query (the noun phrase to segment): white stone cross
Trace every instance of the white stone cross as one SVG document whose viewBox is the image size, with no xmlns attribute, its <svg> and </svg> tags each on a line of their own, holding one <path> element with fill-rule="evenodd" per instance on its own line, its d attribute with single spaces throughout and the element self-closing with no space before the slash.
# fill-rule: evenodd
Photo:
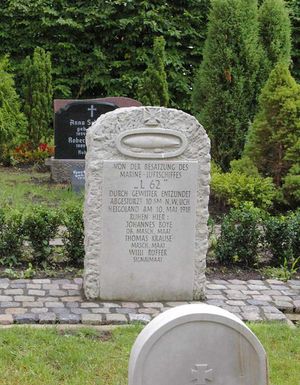
<svg viewBox="0 0 300 385">
<path fill-rule="evenodd" d="M 91 105 L 90 109 L 89 107 L 88 110 L 89 111 L 91 112 L 91 118 L 95 117 L 94 116 L 94 112 L 98 110 L 93 106 L 95 105 Z"/>
<path fill-rule="evenodd" d="M 196 384 L 194 385 L 206 385 L 206 381 L 211 381 L 213 380 L 212 373 L 213 375 L 213 371 L 212 369 L 208 369 L 208 365 L 206 364 L 196 364 L 194 369 L 191 370 L 193 375 L 192 382 Z"/>
</svg>

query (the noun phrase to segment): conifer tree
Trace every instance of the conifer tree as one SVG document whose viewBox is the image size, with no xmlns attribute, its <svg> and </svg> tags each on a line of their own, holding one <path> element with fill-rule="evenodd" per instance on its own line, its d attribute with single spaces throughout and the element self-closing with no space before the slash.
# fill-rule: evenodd
<svg viewBox="0 0 300 385">
<path fill-rule="evenodd" d="M 156 106 L 163 106 L 167 107 L 169 102 L 168 86 L 165 68 L 165 40 L 162 36 L 154 38 L 153 51 L 153 57 L 151 62 L 148 67 L 143 74 L 140 82 L 138 96 L 139 100 L 145 105 Z"/>
<path fill-rule="evenodd" d="M 52 86 L 51 63 L 50 54 L 45 52 L 44 49 L 37 47 L 34 51 L 33 58 L 26 57 L 24 64 L 23 93 L 24 99 L 24 112 L 28 120 L 28 140 L 32 143 L 33 147 L 37 147 L 42 139 L 47 140 L 51 135 L 51 126 L 50 128 L 52 113 L 52 99 L 53 93 Z"/>
<path fill-rule="evenodd" d="M 0 158 L 2 158 L 5 147 L 9 149 L 12 145 L 18 141 L 20 135 L 26 126 L 26 120 L 24 114 L 20 112 L 20 103 L 19 98 L 15 90 L 13 75 L 8 72 L 9 68 L 9 61 L 7 57 L 5 57 L 0 60 Z"/>
<path fill-rule="evenodd" d="M 291 162 L 291 166 L 287 174 L 283 179 L 283 190 L 284 196 L 287 202 L 292 206 L 299 206 L 300 202 L 300 136 L 298 133 L 298 138 L 295 138 L 295 141 L 293 145 L 287 152 L 285 159 Z M 300 98 L 298 101 L 298 107 L 300 110 Z"/>
<path fill-rule="evenodd" d="M 258 38 L 258 12 L 256 0 L 212 0 L 212 6 L 209 17 L 207 37 L 203 54 L 203 60 L 195 80 L 192 100 L 194 112 L 207 131 L 212 142 L 212 157 L 224 170 L 228 170 L 231 160 L 239 158 L 242 152 L 250 119 L 254 116 L 256 95 L 256 84 L 261 54 Z"/>
<path fill-rule="evenodd" d="M 290 8 L 290 15 L 292 27 L 292 62 L 293 60 L 292 73 L 293 75 L 297 81 L 298 82 L 300 82 L 300 4 L 299 0 L 287 0 L 289 8 Z"/>
<path fill-rule="evenodd" d="M 288 10 L 283 0 L 264 0 L 264 1 L 259 9 L 259 17 L 258 15 L 259 22 L 260 34 L 259 34 L 261 43 L 263 50 L 261 69 L 260 71 L 261 75 L 260 84 L 263 86 L 272 71 L 278 62 L 282 62 L 289 66 L 291 59 L 291 25 Z"/>
<path fill-rule="evenodd" d="M 279 63 L 271 73 L 262 91 L 259 101 L 259 111 L 254 120 L 245 148 L 245 155 L 250 157 L 262 175 L 272 177 L 277 187 L 282 187 L 284 177 L 287 175 L 295 163 L 295 154 L 297 154 L 297 145 L 299 155 L 300 141 L 300 87 L 293 78 L 290 73 L 286 63 Z"/>
</svg>

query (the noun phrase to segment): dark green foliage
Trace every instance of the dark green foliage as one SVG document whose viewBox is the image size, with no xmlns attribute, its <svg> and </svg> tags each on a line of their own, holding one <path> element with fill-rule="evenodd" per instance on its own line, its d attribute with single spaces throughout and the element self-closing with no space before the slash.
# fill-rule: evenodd
<svg viewBox="0 0 300 385">
<path fill-rule="evenodd" d="M 24 237 L 23 235 L 22 216 L 19 212 L 10 212 L 0 209 L 0 264 L 8 266 L 20 264 L 20 258 L 22 254 L 22 249 Z"/>
<path fill-rule="evenodd" d="M 272 264 L 275 266 L 281 266 L 285 264 L 285 259 L 290 264 L 297 258 L 300 256 L 300 211 L 298 211 L 287 216 L 271 217 L 264 221 L 266 248 L 271 251 L 272 259 Z"/>
<path fill-rule="evenodd" d="M 270 73 L 279 61 L 289 66 L 291 59 L 291 25 L 287 8 L 283 0 L 264 0 L 259 10 L 259 15 L 260 39 L 263 49 L 263 53 L 262 62 L 260 70 L 261 77 L 260 81 L 262 86 L 267 80 Z"/>
<path fill-rule="evenodd" d="M 283 179 L 283 191 L 285 199 L 289 202 L 292 207 L 299 207 L 300 201 L 300 138 L 298 138 L 292 146 L 287 152 L 285 159 L 291 162 L 292 164 L 287 174 Z"/>
<path fill-rule="evenodd" d="M 212 170 L 211 189 L 211 199 L 221 207 L 231 206 L 232 207 L 238 207 L 247 202 L 251 202 L 256 207 L 263 209 L 270 209 L 276 196 L 276 190 L 271 178 L 263 178 L 258 173 L 255 175 L 249 175 L 249 173 L 244 172 L 240 172 L 234 169 L 230 172 L 224 173 L 219 169 L 213 166 Z"/>
<path fill-rule="evenodd" d="M 287 3 L 290 9 L 290 17 L 292 25 L 292 64 L 293 62 L 292 69 L 292 74 L 299 83 L 300 81 L 300 4 L 299 0 L 287 0 Z"/>
<path fill-rule="evenodd" d="M 240 265 L 246 267 L 252 267 L 256 265 L 261 235 L 259 227 L 261 220 L 261 211 L 250 205 L 246 205 L 240 209 L 232 209 L 224 218 L 221 228 L 221 234 L 217 242 L 215 254 L 219 262 L 225 265 Z"/>
<path fill-rule="evenodd" d="M 61 223 L 61 220 L 58 213 L 55 210 L 40 206 L 38 207 L 32 208 L 32 210 L 24 219 L 23 227 L 25 236 L 30 243 L 33 249 L 33 260 L 39 265 L 49 262 L 49 257 L 51 256 L 52 250 L 50 244 L 50 240 L 55 238 L 57 234 L 58 228 Z"/>
<path fill-rule="evenodd" d="M 287 175 L 294 162 L 290 158 L 292 149 L 299 145 L 300 135 L 300 87 L 294 80 L 285 64 L 278 64 L 272 72 L 263 90 L 259 100 L 259 109 L 249 133 L 249 137 L 245 149 L 245 155 L 250 157 L 262 175 L 272 177 L 277 187 L 281 187 L 283 182 L 283 178 Z"/>
<path fill-rule="evenodd" d="M 154 1 L 124 0 L 45 0 L 9 0 L 1 4 L 0 25 L 1 44 L 0 53 L 9 52 L 17 68 L 21 58 L 31 54 L 36 46 L 42 47 L 51 53 L 52 60 L 55 97 L 85 97 L 120 96 L 136 97 L 139 78 L 146 68 L 147 59 L 151 54 L 154 36 L 163 36 L 167 42 L 166 53 L 170 96 L 172 106 L 190 109 L 190 90 L 195 68 L 201 59 L 202 48 L 205 37 L 208 1 L 190 0 L 170 1 L 158 0 Z"/>
<path fill-rule="evenodd" d="M 63 220 L 63 224 L 66 228 L 63 234 L 63 238 L 64 252 L 68 258 L 72 266 L 77 266 L 82 267 L 84 258 L 84 235 L 83 212 L 82 207 L 78 205 L 74 205 L 66 209 L 65 215 Z"/>
<path fill-rule="evenodd" d="M 148 67 L 143 74 L 140 82 L 138 94 L 138 99 L 146 106 L 163 106 L 167 107 L 169 102 L 168 87 L 167 79 L 165 69 L 165 41 L 162 36 L 154 38 L 153 53 L 153 57 Z"/>
<path fill-rule="evenodd" d="M 0 161 L 3 156 L 5 148 L 9 148 L 16 142 L 21 132 L 26 127 L 26 120 L 24 115 L 20 111 L 20 103 L 19 98 L 15 90 L 13 76 L 9 72 L 9 62 L 7 57 L 0 59 Z"/>
<path fill-rule="evenodd" d="M 201 65 L 194 84 L 193 101 L 193 109 L 209 135 L 212 143 L 212 157 L 223 170 L 228 170 L 230 161 L 240 157 L 243 149 L 247 130 L 255 109 L 256 91 L 256 84 L 259 65 L 261 58 L 261 51 L 258 39 L 258 28 L 257 5 L 256 0 L 212 0 L 212 7 L 209 17 L 208 32 L 203 54 L 203 61 Z"/>
<path fill-rule="evenodd" d="M 51 61 L 50 54 L 45 52 L 43 48 L 35 48 L 32 60 L 29 56 L 25 59 L 23 71 L 23 86 L 24 112 L 27 118 L 29 124 L 28 125 L 27 140 L 31 142 L 36 149 L 42 140 L 46 141 L 51 135 L 52 99 L 53 94 L 52 87 Z"/>
</svg>

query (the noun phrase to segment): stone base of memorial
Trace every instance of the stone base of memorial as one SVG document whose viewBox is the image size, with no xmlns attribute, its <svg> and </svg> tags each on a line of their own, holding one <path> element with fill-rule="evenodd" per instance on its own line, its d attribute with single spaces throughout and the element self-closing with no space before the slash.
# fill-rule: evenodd
<svg viewBox="0 0 300 385">
<path fill-rule="evenodd" d="M 194 117 L 179 110 L 155 107 L 133 107 L 118 109 L 101 116 L 87 133 L 85 214 L 85 263 L 84 284 L 85 294 L 88 299 L 141 301 L 185 300 L 200 299 L 204 297 L 206 255 L 208 244 L 208 232 L 207 228 L 210 170 L 210 143 L 204 129 Z"/>
</svg>

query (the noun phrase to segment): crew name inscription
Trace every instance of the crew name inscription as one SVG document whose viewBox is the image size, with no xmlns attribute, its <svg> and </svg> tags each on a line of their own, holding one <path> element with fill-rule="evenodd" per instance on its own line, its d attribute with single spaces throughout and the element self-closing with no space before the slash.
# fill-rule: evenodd
<svg viewBox="0 0 300 385">
<path fill-rule="evenodd" d="M 111 245 L 107 252 L 110 258 L 114 258 L 114 253 L 119 254 L 119 247 L 126 253 L 127 263 L 170 263 L 183 253 L 187 245 L 193 242 L 194 236 L 193 230 L 182 237 L 185 228 L 194 229 L 195 225 L 197 162 L 189 162 L 143 161 L 139 162 L 125 161 L 104 161 L 104 188 L 103 192 L 104 214 L 103 219 L 104 223 L 113 223 L 116 227 L 112 231 L 119 233 L 119 243 L 114 251 Z M 111 230 L 109 226 L 104 226 L 104 245 L 111 240 Z M 194 247 L 192 244 L 190 248 L 191 254 L 188 258 L 192 257 Z"/>
</svg>

